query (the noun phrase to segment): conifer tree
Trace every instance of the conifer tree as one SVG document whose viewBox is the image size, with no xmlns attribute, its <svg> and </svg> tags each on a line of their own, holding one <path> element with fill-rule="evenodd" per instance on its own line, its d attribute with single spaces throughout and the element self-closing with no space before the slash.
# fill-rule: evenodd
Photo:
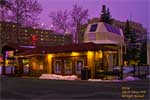
<svg viewBox="0 0 150 100">
<path fill-rule="evenodd" d="M 126 23 L 125 32 L 124 36 L 125 36 L 126 51 L 125 57 L 124 55 L 125 58 L 124 59 L 130 63 L 132 61 L 137 62 L 139 58 L 139 50 L 137 46 L 137 38 L 136 33 L 132 31 L 132 29 L 130 25 L 130 23 L 127 19 Z"/>
<path fill-rule="evenodd" d="M 106 8 L 105 4 L 104 6 L 103 4 L 101 13 L 100 17 L 100 21 L 110 24 L 112 23 L 112 21 L 110 13 L 109 8 Z"/>
</svg>

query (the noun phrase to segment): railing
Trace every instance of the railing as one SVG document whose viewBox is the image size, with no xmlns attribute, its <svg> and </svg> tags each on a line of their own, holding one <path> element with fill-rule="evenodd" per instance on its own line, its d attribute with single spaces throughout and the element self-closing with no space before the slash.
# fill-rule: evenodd
<svg viewBox="0 0 150 100">
<path fill-rule="evenodd" d="M 150 65 L 133 65 L 131 66 L 120 66 L 116 67 L 111 71 L 96 71 L 95 76 L 95 78 L 100 78 L 108 76 L 115 76 L 120 78 L 118 79 L 123 79 L 124 77 L 131 76 L 142 78 L 146 78 L 148 74 L 149 76 L 150 72 Z"/>
</svg>

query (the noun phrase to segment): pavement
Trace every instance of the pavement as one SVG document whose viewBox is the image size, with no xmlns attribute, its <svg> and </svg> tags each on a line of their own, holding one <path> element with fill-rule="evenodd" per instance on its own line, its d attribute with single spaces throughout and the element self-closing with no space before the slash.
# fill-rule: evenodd
<svg viewBox="0 0 150 100">
<path fill-rule="evenodd" d="M 37 78 L 31 77 L 33 78 L 25 77 L 11 77 L 1 76 L 0 79 L 0 100 L 59 100 L 57 99 L 66 100 L 149 100 L 150 98 L 149 90 L 150 84 L 149 80 L 147 79 L 137 81 L 123 82 L 93 82 L 78 80 L 79 81 L 74 81 L 54 80 L 41 80 Z"/>
</svg>

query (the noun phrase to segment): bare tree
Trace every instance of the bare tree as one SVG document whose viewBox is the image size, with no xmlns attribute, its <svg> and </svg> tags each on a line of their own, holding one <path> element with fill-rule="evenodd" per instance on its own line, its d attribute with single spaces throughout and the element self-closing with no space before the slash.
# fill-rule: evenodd
<svg viewBox="0 0 150 100">
<path fill-rule="evenodd" d="M 74 27 L 75 25 L 75 39 L 74 37 L 75 41 L 73 42 L 78 43 L 83 41 L 83 36 L 84 34 L 81 29 L 81 25 L 87 22 L 88 18 L 88 11 L 86 8 L 85 10 L 81 7 L 75 4 L 74 6 L 73 4 L 73 8 L 71 12 L 70 11 L 72 19 L 73 21 L 72 20 Z"/>
<path fill-rule="evenodd" d="M 54 28 L 55 31 L 64 33 L 68 28 L 69 26 L 68 27 L 69 23 L 69 20 L 68 22 L 69 16 L 69 12 L 68 14 L 67 10 L 63 11 L 51 12 L 49 16 L 50 18 L 51 16 L 52 22 L 52 23 L 55 29 Z"/>
<path fill-rule="evenodd" d="M 72 32 L 72 33 L 74 37 L 74 41 L 75 43 L 82 42 L 83 38 L 83 33 L 81 29 L 82 24 L 86 23 L 88 18 L 88 11 L 86 8 L 85 10 L 81 7 L 75 4 L 74 6 L 73 4 L 73 8 L 69 13 L 65 10 L 66 11 L 59 11 L 50 13 L 50 16 L 52 20 L 52 24 L 54 25 L 55 29 L 60 31 L 64 33 L 65 32 L 67 31 Z"/>
<path fill-rule="evenodd" d="M 10 6 L 11 6 L 10 2 L 7 0 L 0 0 L 0 12 L 1 14 L 0 19 L 1 21 L 5 21 L 9 19 L 9 12 L 11 8 Z"/>
<path fill-rule="evenodd" d="M 36 24 L 36 20 L 38 19 L 37 16 L 40 12 L 41 13 L 42 10 L 41 5 L 36 1 L 38 0 L 10 0 L 11 6 L 12 4 L 11 9 L 12 13 L 11 20 L 17 23 L 19 23 L 25 26 L 34 26 L 32 25 Z"/>
</svg>

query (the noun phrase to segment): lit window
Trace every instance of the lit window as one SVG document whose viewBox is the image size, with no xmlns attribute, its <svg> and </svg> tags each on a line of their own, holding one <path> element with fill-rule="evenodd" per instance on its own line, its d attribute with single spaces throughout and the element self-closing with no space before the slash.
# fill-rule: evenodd
<svg viewBox="0 0 150 100">
<path fill-rule="evenodd" d="M 27 32 L 27 30 L 24 31 Z"/>
<path fill-rule="evenodd" d="M 15 26 L 16 25 L 11 26 L 14 28 Z"/>
<path fill-rule="evenodd" d="M 41 38 L 41 41 L 43 41 L 43 38 Z"/>
</svg>

